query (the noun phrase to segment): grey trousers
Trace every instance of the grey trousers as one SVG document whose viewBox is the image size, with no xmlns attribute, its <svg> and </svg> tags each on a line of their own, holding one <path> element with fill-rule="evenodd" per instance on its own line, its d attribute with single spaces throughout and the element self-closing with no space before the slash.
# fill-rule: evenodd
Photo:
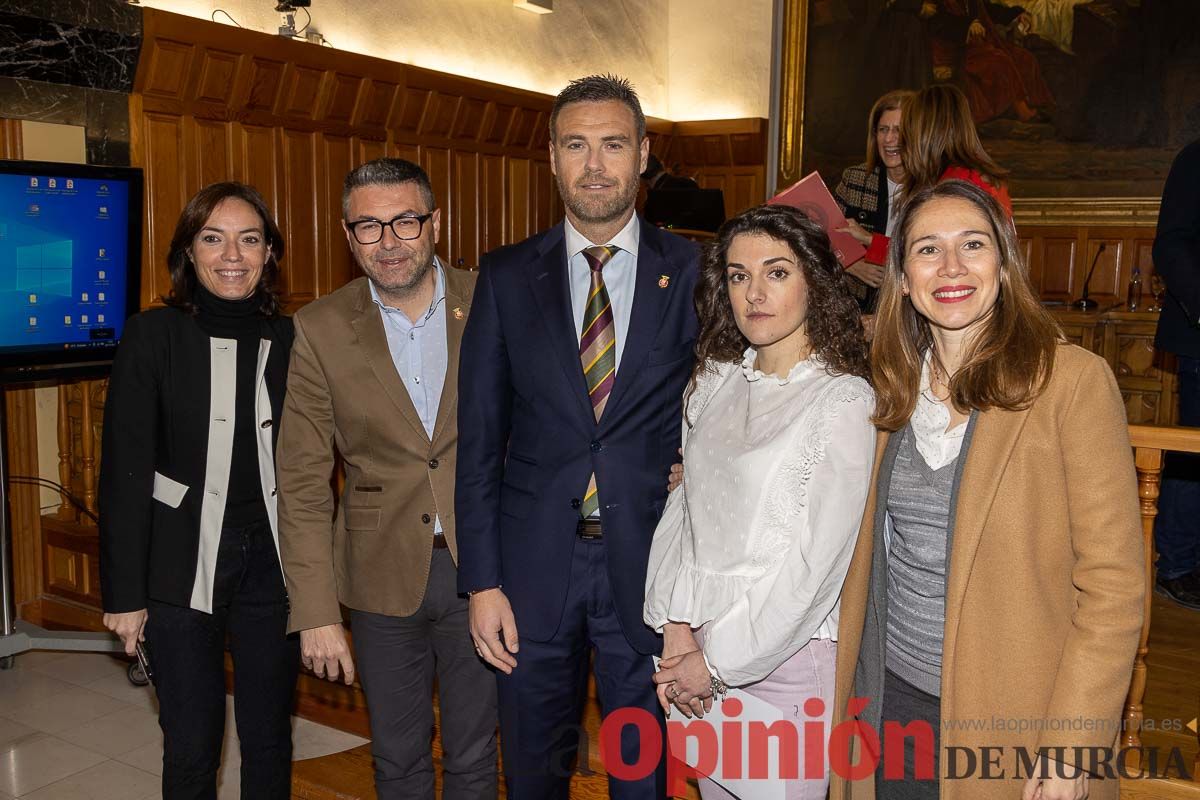
<svg viewBox="0 0 1200 800">
<path fill-rule="evenodd" d="M 351 621 L 357 667 L 366 696 L 369 713 L 377 795 L 382 800 L 431 800 L 435 797 L 432 746 L 435 724 L 432 695 L 435 674 L 438 686 L 444 776 L 443 797 L 449 800 L 494 799 L 497 795 L 497 708 L 495 676 L 476 654 L 469 634 L 467 601 L 456 592 L 456 570 L 448 550 L 435 548 L 424 600 L 414 616 L 397 617 L 352 610 Z"/>
</svg>

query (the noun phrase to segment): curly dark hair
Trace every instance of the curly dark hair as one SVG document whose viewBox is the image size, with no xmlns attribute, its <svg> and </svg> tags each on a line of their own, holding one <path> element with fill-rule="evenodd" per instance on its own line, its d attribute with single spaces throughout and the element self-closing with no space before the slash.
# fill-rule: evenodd
<svg viewBox="0 0 1200 800">
<path fill-rule="evenodd" d="M 850 291 L 844 271 L 834 255 L 827 234 L 799 210 L 787 206 L 763 205 L 748 210 L 725 222 L 719 230 L 715 239 L 706 246 L 695 294 L 695 304 L 700 324 L 700 332 L 696 347 L 697 362 L 692 375 L 691 387 L 703 371 L 708 360 L 730 363 L 739 363 L 749 343 L 737 326 L 728 291 L 727 276 L 728 250 L 738 235 L 763 235 L 788 244 L 801 266 L 808 291 L 806 330 L 813 353 L 821 359 L 830 374 L 852 374 L 870 380 L 867 344 L 862 326 L 859 307 Z"/>
</svg>

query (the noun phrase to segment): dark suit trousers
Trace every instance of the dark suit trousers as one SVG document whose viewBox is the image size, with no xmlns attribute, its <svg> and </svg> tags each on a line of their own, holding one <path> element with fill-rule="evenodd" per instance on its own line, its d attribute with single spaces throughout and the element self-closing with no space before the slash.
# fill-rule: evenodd
<svg viewBox="0 0 1200 800">
<path fill-rule="evenodd" d="M 437 677 L 443 756 L 444 797 L 448 800 L 494 800 L 497 794 L 496 689 L 488 668 L 475 653 L 468 626 L 467 600 L 457 594 L 455 565 L 447 549 L 434 549 L 425 595 L 418 612 L 405 618 L 352 610 L 351 621 L 356 662 L 368 703 L 377 794 L 380 800 L 434 800 L 432 745 L 435 724 L 432 701 L 433 680 Z"/>
<path fill-rule="evenodd" d="M 292 749 L 290 714 L 299 665 L 298 635 L 286 636 L 288 605 L 281 569 L 268 523 L 264 522 L 222 530 L 214 579 L 212 614 L 150 600 L 145 634 L 159 703 L 159 722 L 164 734 L 163 796 L 165 800 L 215 800 L 225 723 L 226 702 L 224 656 L 227 635 L 233 660 L 235 720 L 241 749 L 241 797 L 268 800 L 289 799 Z"/>
<path fill-rule="evenodd" d="M 580 772 L 587 768 L 588 752 L 599 746 L 599 742 L 587 742 L 580 725 L 586 699 L 588 657 L 594 648 L 594 671 L 602 712 L 605 718 L 618 709 L 650 723 L 655 741 L 641 742 L 638 727 L 631 724 L 621 729 L 621 762 L 632 767 L 642 761 L 643 749 L 660 754 L 639 771 L 647 774 L 639 780 L 618 780 L 611 775 L 613 765 L 607 764 L 610 797 L 616 800 L 647 800 L 665 797 L 664 741 L 665 727 L 652 682 L 653 664 L 651 656 L 635 652 L 624 636 L 612 601 L 604 542 L 576 540 L 571 567 L 571 576 L 562 622 L 552 641 L 538 643 L 522 637 L 516 658 L 519 664 L 510 677 L 498 672 L 502 747 L 508 797 L 514 800 L 566 800 L 576 755 Z"/>
<path fill-rule="evenodd" d="M 1172 452 L 1167 455 L 1155 527 L 1158 578 L 1167 579 L 1183 578 L 1195 571 L 1200 572 L 1200 495 L 1200 455 Z M 1178 370 L 1179 426 L 1200 427 L 1200 359 L 1178 356 Z"/>
</svg>

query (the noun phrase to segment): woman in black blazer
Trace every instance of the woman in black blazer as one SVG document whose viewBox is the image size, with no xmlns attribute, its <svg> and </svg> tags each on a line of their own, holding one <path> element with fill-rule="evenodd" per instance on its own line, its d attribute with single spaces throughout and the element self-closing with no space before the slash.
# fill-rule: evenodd
<svg viewBox="0 0 1200 800">
<path fill-rule="evenodd" d="M 266 799 L 290 797 L 290 712 L 298 665 L 298 641 L 286 636 L 288 604 L 277 548 L 274 446 L 284 395 L 293 329 L 291 319 L 282 315 L 275 285 L 284 241 L 261 195 L 250 186 L 228 182 L 207 186 L 189 201 L 178 221 L 168 255 L 172 286 L 163 308 L 147 310 L 129 319 L 115 360 L 106 402 L 100 481 L 100 567 L 105 626 L 121 637 L 129 654 L 143 640 L 151 660 L 164 735 L 163 798 L 215 798 L 225 718 L 224 653 L 228 636 L 234 667 L 236 723 L 241 744 L 241 797 Z"/>
<path fill-rule="evenodd" d="M 858 238 L 874 233 L 885 234 L 890 228 L 888 223 L 897 217 L 899 196 L 906 179 L 906 172 L 901 156 L 901 105 L 913 92 L 899 90 L 886 93 L 875 102 L 869 115 L 865 163 L 846 168 L 833 193 L 850 225 L 842 231 L 853 233 Z M 865 314 L 873 313 L 876 294 L 883 277 L 882 257 L 871 258 L 870 250 L 867 257 L 850 266 L 846 271 L 855 279 L 851 282 L 852 290 Z"/>
</svg>

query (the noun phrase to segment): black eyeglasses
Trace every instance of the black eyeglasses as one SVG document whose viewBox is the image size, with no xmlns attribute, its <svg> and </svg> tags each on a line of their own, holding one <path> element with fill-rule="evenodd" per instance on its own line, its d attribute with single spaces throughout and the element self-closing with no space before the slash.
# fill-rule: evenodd
<svg viewBox="0 0 1200 800">
<path fill-rule="evenodd" d="M 422 215 L 402 214 L 386 222 L 370 218 L 346 223 L 356 240 L 361 244 L 367 245 L 379 242 L 383 238 L 384 227 L 390 227 L 395 237 L 400 240 L 411 240 L 419 238 L 422 232 L 424 223 L 433 216 L 433 211 Z"/>
</svg>

